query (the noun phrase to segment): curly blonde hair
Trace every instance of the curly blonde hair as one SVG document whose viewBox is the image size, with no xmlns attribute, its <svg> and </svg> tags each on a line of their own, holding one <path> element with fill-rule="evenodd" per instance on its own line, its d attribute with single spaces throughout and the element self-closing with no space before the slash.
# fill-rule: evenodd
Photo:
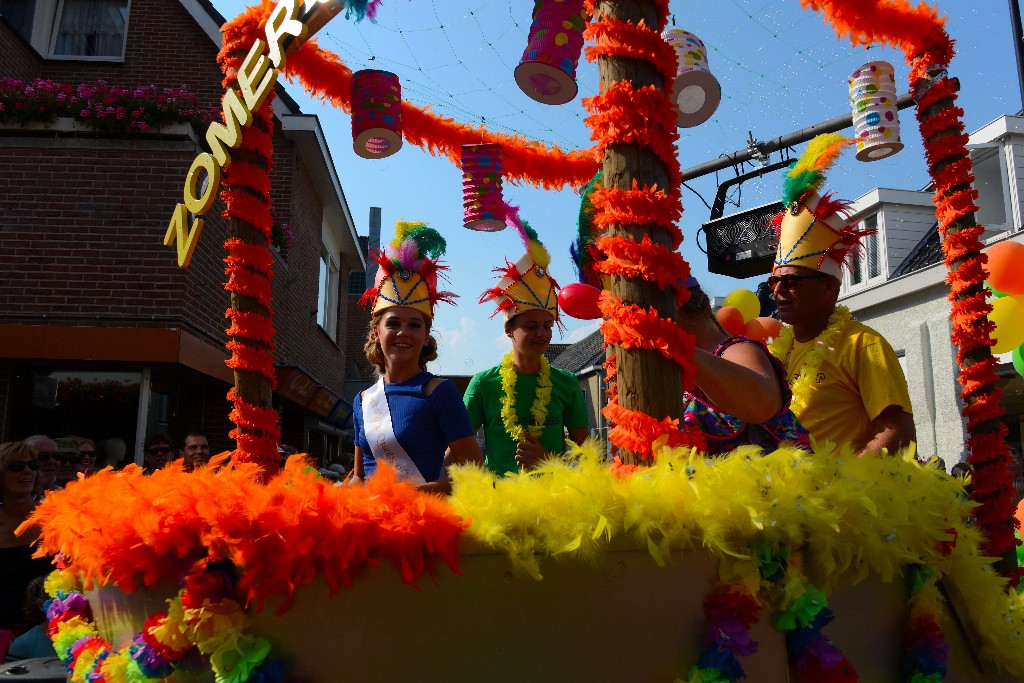
<svg viewBox="0 0 1024 683">
<path fill-rule="evenodd" d="M 375 366 L 379 375 L 383 375 L 387 369 L 381 347 L 374 334 L 374 330 L 381 320 L 387 309 L 373 315 L 370 320 L 366 339 L 364 346 L 364 350 L 367 361 Z M 437 351 L 438 347 L 436 339 L 430 332 L 432 321 L 428 316 L 423 316 L 427 327 L 427 336 L 418 359 L 418 365 L 422 371 L 426 371 L 427 363 L 434 360 L 438 357 Z"/>
</svg>

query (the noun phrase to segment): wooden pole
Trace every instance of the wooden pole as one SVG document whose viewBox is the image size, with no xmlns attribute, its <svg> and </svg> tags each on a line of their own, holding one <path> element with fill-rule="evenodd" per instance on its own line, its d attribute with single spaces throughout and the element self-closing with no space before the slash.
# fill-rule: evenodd
<svg viewBox="0 0 1024 683">
<path fill-rule="evenodd" d="M 679 365 L 654 351 L 643 349 L 615 348 L 619 403 L 625 408 L 642 412 L 656 419 L 681 418 L 683 410 L 682 380 Z M 603 187 L 631 190 L 635 181 L 639 186 L 656 186 L 663 190 L 669 189 L 669 175 L 664 162 L 648 147 L 633 143 L 612 144 L 605 150 L 603 160 Z M 634 304 L 645 309 L 654 308 L 661 317 L 674 320 L 676 315 L 675 295 L 671 288 L 663 290 L 656 285 L 643 280 L 613 275 L 611 279 L 611 293 L 625 304 Z M 602 93 L 618 81 L 628 81 L 636 90 L 647 85 L 662 90 L 663 79 L 653 64 L 644 60 L 603 55 L 597 59 Z M 659 31 L 663 28 L 657 10 L 657 3 L 651 0 L 599 0 L 595 5 L 595 16 L 637 24 L 644 22 L 646 26 Z M 671 235 L 660 227 L 623 224 L 610 226 L 609 235 L 629 238 L 639 243 L 646 235 L 655 243 L 673 249 Z M 640 454 L 620 451 L 619 455 L 623 462 L 635 464 L 640 460 Z"/>
<path fill-rule="evenodd" d="M 1006 489 L 1013 487 L 1009 458 L 1005 447 L 996 375 L 991 368 L 991 347 L 973 335 L 954 335 L 953 341 L 958 351 L 957 357 L 961 370 L 963 413 L 967 418 L 969 461 L 973 469 L 973 499 L 982 505 L 978 510 L 978 523 L 993 548 L 1009 548 L 1002 552 L 995 565 L 1003 576 L 1012 576 L 1017 566 L 1014 538 L 1013 505 L 1017 499 Z M 954 109 L 957 86 L 945 75 L 945 70 L 936 68 L 934 77 L 912 85 L 920 89 L 919 102 L 931 87 L 942 85 L 949 94 L 918 108 L 917 117 L 920 123 L 926 149 L 935 155 L 929 160 L 932 179 L 940 178 L 948 168 L 968 168 L 962 183 L 948 185 L 936 181 L 936 204 L 940 205 L 959 194 L 972 192 L 971 159 L 962 143 L 953 145 L 948 153 L 941 152 L 943 139 L 948 143 L 963 135 L 963 126 L 959 116 L 951 118 L 947 114 Z M 940 215 L 945 261 L 955 285 L 948 296 L 954 311 L 979 310 L 986 298 L 983 280 L 985 273 L 979 266 L 982 260 L 981 247 L 975 213 L 970 210 L 942 225 L 944 218 Z M 976 449 L 995 456 L 982 459 Z M 971 377 L 970 383 L 964 384 L 964 377 Z"/>
<path fill-rule="evenodd" d="M 270 301 L 272 259 L 269 255 L 268 242 L 271 227 L 269 179 L 272 163 L 273 116 L 271 110 L 273 97 L 272 93 L 253 114 L 252 123 L 242 129 L 240 143 L 231 153 L 231 163 L 225 167 L 222 196 L 226 204 L 229 223 L 227 282 L 225 287 L 230 293 L 231 309 L 228 313 L 231 319 L 229 348 L 233 354 L 228 363 L 234 372 L 233 410 L 230 416 L 236 427 L 231 433 L 237 444 L 233 457 L 237 461 L 259 463 L 263 478 L 268 478 L 279 470 L 277 446 L 280 440 L 279 417 L 273 409 L 273 386 L 275 371 L 273 364 L 273 325 Z M 228 88 L 236 88 L 238 69 L 247 51 L 245 43 L 239 43 L 220 57 Z M 257 226 L 253 221 L 266 223 Z"/>
</svg>

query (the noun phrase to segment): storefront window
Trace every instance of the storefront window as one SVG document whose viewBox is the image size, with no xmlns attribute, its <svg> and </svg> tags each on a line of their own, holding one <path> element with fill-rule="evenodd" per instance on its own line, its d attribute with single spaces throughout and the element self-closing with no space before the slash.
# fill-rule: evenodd
<svg viewBox="0 0 1024 683">
<path fill-rule="evenodd" d="M 107 456 L 105 464 L 120 465 L 123 458 L 132 454 L 136 440 L 139 398 L 142 375 L 140 371 L 61 370 L 41 367 L 32 367 L 16 372 L 12 394 L 11 437 L 19 439 L 35 434 L 44 434 L 54 437 L 73 435 L 93 439 L 99 452 Z"/>
</svg>

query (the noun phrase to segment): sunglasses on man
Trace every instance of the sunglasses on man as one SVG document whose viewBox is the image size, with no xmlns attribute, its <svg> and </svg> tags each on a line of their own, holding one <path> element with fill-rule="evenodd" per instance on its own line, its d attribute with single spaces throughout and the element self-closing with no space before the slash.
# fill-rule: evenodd
<svg viewBox="0 0 1024 683">
<path fill-rule="evenodd" d="M 162 447 L 153 447 L 146 449 L 146 453 L 150 455 L 167 455 L 171 454 L 172 450 L 169 446 L 164 446 Z"/>
<path fill-rule="evenodd" d="M 14 473 L 19 473 L 23 471 L 27 468 L 31 469 L 33 471 L 38 471 L 40 468 L 40 462 L 37 460 L 16 460 L 8 463 L 7 466 L 7 471 Z"/>
<path fill-rule="evenodd" d="M 814 274 L 789 274 L 777 276 L 775 275 L 769 277 L 766 282 L 769 288 L 773 290 L 780 285 L 787 290 L 793 290 L 798 286 L 801 280 L 825 279 L 833 276 L 823 273 L 816 273 Z"/>
</svg>

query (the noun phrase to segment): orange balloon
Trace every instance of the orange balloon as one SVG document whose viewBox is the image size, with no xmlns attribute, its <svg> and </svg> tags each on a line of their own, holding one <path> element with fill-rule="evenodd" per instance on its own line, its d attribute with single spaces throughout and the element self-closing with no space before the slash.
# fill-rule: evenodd
<svg viewBox="0 0 1024 683">
<path fill-rule="evenodd" d="M 755 317 L 746 323 L 744 333 L 745 336 L 753 340 L 765 342 L 768 336 L 768 332 L 767 331 L 760 322 L 761 318 Z"/>
<path fill-rule="evenodd" d="M 1024 260 L 1024 244 L 1011 241 L 1004 241 L 993 245 L 985 252 L 987 259 L 988 281 L 991 287 L 1005 294 L 1013 295 L 1024 294 L 1024 268 L 1020 268 Z"/>
<path fill-rule="evenodd" d="M 782 328 L 782 323 L 777 319 L 770 317 L 758 317 L 754 319 L 765 329 L 768 338 L 774 339 L 778 337 Z"/>
<path fill-rule="evenodd" d="M 737 307 L 731 306 L 724 306 L 716 312 L 716 318 L 726 333 L 732 336 L 738 336 L 744 334 L 745 326 L 742 312 Z"/>
</svg>

